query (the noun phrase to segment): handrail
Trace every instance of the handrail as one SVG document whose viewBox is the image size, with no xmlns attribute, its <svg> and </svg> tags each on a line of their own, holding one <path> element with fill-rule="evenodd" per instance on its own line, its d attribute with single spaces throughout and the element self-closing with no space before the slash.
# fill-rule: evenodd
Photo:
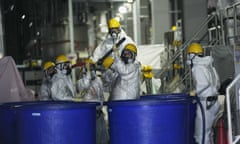
<svg viewBox="0 0 240 144">
<path fill-rule="evenodd" d="M 190 39 L 184 43 L 181 49 L 179 49 L 173 57 L 172 60 L 171 60 L 164 64 L 161 71 L 160 70 L 160 75 L 162 75 L 168 68 L 181 54 L 188 46 L 191 42 L 193 42 L 197 35 L 198 36 L 202 30 L 210 21 L 211 20 L 217 15 L 215 14 L 211 14 L 213 15 L 208 16 L 203 22 L 198 29 L 198 31 L 193 35 L 191 39 Z"/>
<path fill-rule="evenodd" d="M 229 85 L 226 89 L 226 98 L 227 108 L 227 112 L 228 128 L 228 138 L 229 144 L 236 144 L 240 139 L 240 135 L 238 135 L 236 136 L 234 141 L 233 142 L 232 129 L 231 112 L 230 97 L 230 89 L 237 83 L 240 78 L 240 74 L 239 73 L 236 77 Z"/>
<path fill-rule="evenodd" d="M 197 32 L 193 35 L 191 39 L 185 42 L 178 51 L 177 50 L 174 56 L 173 56 L 171 60 L 164 64 L 161 71 L 160 72 L 160 76 L 161 76 L 166 72 L 168 71 L 172 63 L 180 56 L 181 56 L 182 53 L 188 46 L 194 39 L 195 41 L 196 36 L 198 36 L 202 30 L 212 19 L 216 17 L 216 14 L 211 14 L 213 15 L 208 16 L 203 22 L 200 26 L 200 27 Z M 181 76 L 185 78 L 183 79 L 179 82 L 176 83 L 172 86 L 175 87 L 170 89 L 175 89 L 179 84 L 185 80 L 186 80 L 189 75 L 189 70 L 188 72 L 184 72 L 183 76 Z M 215 41 L 216 44 L 216 41 L 220 41 L 218 40 Z M 213 42 L 210 43 L 213 44 Z"/>
</svg>

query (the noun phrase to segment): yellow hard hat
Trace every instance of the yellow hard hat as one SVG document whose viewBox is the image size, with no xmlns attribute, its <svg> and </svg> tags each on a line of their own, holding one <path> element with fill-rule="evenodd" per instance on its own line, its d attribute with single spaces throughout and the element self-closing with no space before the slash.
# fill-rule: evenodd
<svg viewBox="0 0 240 144">
<path fill-rule="evenodd" d="M 57 64 L 62 63 L 69 62 L 69 61 L 65 55 L 60 55 L 56 58 L 55 63 Z"/>
<path fill-rule="evenodd" d="M 107 69 L 113 64 L 114 60 L 112 57 L 109 56 L 105 58 L 103 62 L 103 66 Z"/>
<path fill-rule="evenodd" d="M 43 70 L 46 70 L 50 68 L 55 66 L 55 64 L 53 63 L 54 62 L 48 61 L 44 63 Z"/>
<path fill-rule="evenodd" d="M 179 64 L 174 63 L 176 64 L 173 65 L 174 69 L 181 69 L 183 67 Z"/>
<path fill-rule="evenodd" d="M 144 65 L 143 64 L 142 69 L 143 78 L 148 78 L 149 79 L 153 78 L 152 67 L 151 65 Z"/>
<path fill-rule="evenodd" d="M 136 55 L 137 53 L 137 49 L 136 45 L 132 44 L 127 44 L 124 49 L 128 50 L 135 53 Z"/>
<path fill-rule="evenodd" d="M 188 48 L 187 52 L 189 53 L 198 54 L 202 54 L 203 53 L 203 49 L 201 45 L 198 43 L 192 43 Z"/>
<path fill-rule="evenodd" d="M 145 72 L 153 71 L 152 70 L 152 66 L 150 65 L 143 65 L 142 67 L 142 71 Z"/>
<path fill-rule="evenodd" d="M 113 18 L 109 20 L 108 23 L 108 28 L 110 29 L 115 28 L 119 28 L 120 26 L 120 25 L 119 21 L 114 18 Z"/>
<path fill-rule="evenodd" d="M 153 78 L 153 73 L 151 72 L 143 72 L 143 78 L 145 78 L 149 79 Z"/>
<path fill-rule="evenodd" d="M 172 26 L 171 30 L 174 31 L 178 30 L 176 29 L 178 28 L 174 25 L 175 26 Z"/>
</svg>

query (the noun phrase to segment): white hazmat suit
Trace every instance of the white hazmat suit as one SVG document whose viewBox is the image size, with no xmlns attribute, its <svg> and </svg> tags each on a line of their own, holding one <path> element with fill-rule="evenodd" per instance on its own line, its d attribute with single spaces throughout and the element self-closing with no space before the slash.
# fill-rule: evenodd
<svg viewBox="0 0 240 144">
<path fill-rule="evenodd" d="M 55 74 L 51 80 L 52 81 L 51 94 L 53 100 L 74 100 L 75 93 L 72 89 L 72 85 L 67 82 L 67 78 L 66 75 L 60 74 L 62 73 L 58 73 L 56 74 Z"/>
<path fill-rule="evenodd" d="M 205 113 L 205 125 L 206 123 L 205 130 L 205 144 L 214 144 L 213 141 L 213 133 L 212 126 L 218 112 L 220 106 L 217 100 L 208 101 L 206 97 L 213 96 L 217 96 L 218 94 L 218 89 L 220 84 L 218 75 L 214 67 L 212 66 L 213 60 L 211 56 L 200 57 L 196 55 L 192 60 L 192 73 L 193 79 L 195 82 L 195 89 L 198 96 L 199 97 Z M 195 131 L 194 136 L 197 143 L 200 144 L 202 140 L 202 120 L 203 122 L 201 111 L 199 105 L 197 107 L 195 123 Z"/>
<path fill-rule="evenodd" d="M 51 95 L 51 85 L 52 85 L 50 80 L 46 79 L 44 79 L 41 85 L 40 90 L 40 95 L 39 99 L 42 100 L 52 100 Z"/>
<path fill-rule="evenodd" d="M 58 72 L 58 74 L 64 75 L 62 77 L 60 76 L 62 80 L 64 78 L 65 85 L 67 85 L 68 89 L 69 89 L 71 94 L 75 97 L 76 95 L 76 91 L 75 86 L 72 80 L 71 75 L 72 67 L 70 62 L 65 55 L 60 55 L 56 58 L 55 62 L 56 64 L 56 68 Z"/>
<path fill-rule="evenodd" d="M 118 35 L 117 39 L 115 40 L 112 38 L 110 34 L 107 35 L 105 40 L 100 43 L 96 48 L 94 51 L 93 56 L 90 58 L 92 59 L 94 63 L 98 62 L 99 58 L 100 59 L 108 52 L 113 48 L 114 44 L 116 44 L 119 51 L 119 53 L 121 53 L 125 46 L 130 43 L 134 44 L 134 42 L 121 28 L 121 32 Z"/>
<path fill-rule="evenodd" d="M 81 91 L 85 91 L 83 96 L 83 100 L 86 101 L 101 102 L 102 104 L 103 100 L 103 84 L 101 78 L 100 78 L 97 76 L 83 75 L 83 78 L 79 79 L 78 82 L 78 90 Z"/>
<path fill-rule="evenodd" d="M 136 61 L 136 60 L 132 63 L 126 64 L 119 58 L 121 57 L 115 57 L 114 62 L 111 67 L 112 72 L 111 73 L 108 69 L 104 75 L 105 78 L 106 76 L 108 80 L 106 80 L 111 82 L 110 99 L 113 100 L 122 100 L 137 99 L 140 97 L 140 93 L 141 73 L 141 66 L 140 62 Z"/>
</svg>

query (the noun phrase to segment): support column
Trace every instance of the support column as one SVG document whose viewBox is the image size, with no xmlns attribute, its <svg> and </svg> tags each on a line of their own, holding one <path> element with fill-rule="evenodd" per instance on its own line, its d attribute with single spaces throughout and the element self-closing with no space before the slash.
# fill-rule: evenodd
<svg viewBox="0 0 240 144">
<path fill-rule="evenodd" d="M 203 24 L 207 17 L 207 1 L 203 0 L 197 0 L 199 1 L 191 0 L 183 0 L 183 37 L 184 41 L 188 41 L 188 40 L 192 39 L 193 35 L 198 31 L 201 24 Z M 203 38 L 204 34 L 206 34 L 208 25 L 206 25 L 203 29 L 198 35 L 195 39 L 197 42 L 201 39 Z"/>
<path fill-rule="evenodd" d="M 70 52 L 71 54 L 75 53 L 74 46 L 74 31 L 73 16 L 73 11 L 72 4 L 72 0 L 68 0 L 68 4 L 69 16 L 69 23 L 70 39 Z M 76 82 L 75 71 L 76 70 L 72 69 L 72 79 L 74 83 Z"/>
<path fill-rule="evenodd" d="M 169 12 L 170 8 L 169 4 L 170 5 L 168 0 L 152 0 L 152 5 L 151 3 L 152 11 L 152 44 L 159 44 L 164 42 L 164 34 L 165 32 L 170 30 L 171 26 L 170 25 L 170 14 Z"/>
<path fill-rule="evenodd" d="M 133 24 L 134 28 L 133 26 L 134 30 L 134 41 L 135 41 L 137 45 L 141 45 L 141 28 L 140 13 L 140 0 L 136 0 L 133 4 Z"/>
<path fill-rule="evenodd" d="M 4 46 L 3 33 L 3 29 L 2 25 L 3 27 L 2 22 L 2 15 L 1 6 L 0 9 L 0 58 L 2 58 L 5 54 L 4 50 Z"/>
</svg>

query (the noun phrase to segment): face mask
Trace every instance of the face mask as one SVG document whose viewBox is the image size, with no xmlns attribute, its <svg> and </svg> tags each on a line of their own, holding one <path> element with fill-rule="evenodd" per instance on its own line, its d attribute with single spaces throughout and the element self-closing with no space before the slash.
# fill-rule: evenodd
<svg viewBox="0 0 240 144">
<path fill-rule="evenodd" d="M 117 39 L 118 35 L 116 32 L 112 32 L 114 33 L 111 33 L 111 37 L 115 40 Z"/>
<path fill-rule="evenodd" d="M 188 53 L 187 58 L 186 64 L 188 65 L 192 65 L 192 61 L 196 55 L 194 54 L 189 54 Z"/>
<path fill-rule="evenodd" d="M 135 54 L 132 52 L 128 50 L 123 50 L 122 55 L 121 53 L 121 58 L 124 63 L 126 64 L 133 63 L 135 59 Z"/>
<path fill-rule="evenodd" d="M 135 61 L 132 59 L 128 59 L 128 63 L 133 63 Z"/>
<path fill-rule="evenodd" d="M 62 74 L 67 75 L 67 71 L 68 70 L 64 69 L 60 72 L 62 72 Z"/>
<path fill-rule="evenodd" d="M 95 71 L 91 71 L 90 75 L 91 73 L 91 78 L 93 81 L 96 77 L 96 72 Z"/>
<path fill-rule="evenodd" d="M 70 69 L 72 68 L 68 68 L 66 74 L 66 75 L 70 75 L 72 70 Z"/>
<path fill-rule="evenodd" d="M 191 60 L 187 60 L 186 63 L 187 65 L 191 65 L 192 63 L 192 61 Z"/>
<path fill-rule="evenodd" d="M 51 80 L 53 76 L 58 72 L 54 69 L 55 70 L 49 71 L 45 71 L 45 75 L 48 80 Z"/>
</svg>

